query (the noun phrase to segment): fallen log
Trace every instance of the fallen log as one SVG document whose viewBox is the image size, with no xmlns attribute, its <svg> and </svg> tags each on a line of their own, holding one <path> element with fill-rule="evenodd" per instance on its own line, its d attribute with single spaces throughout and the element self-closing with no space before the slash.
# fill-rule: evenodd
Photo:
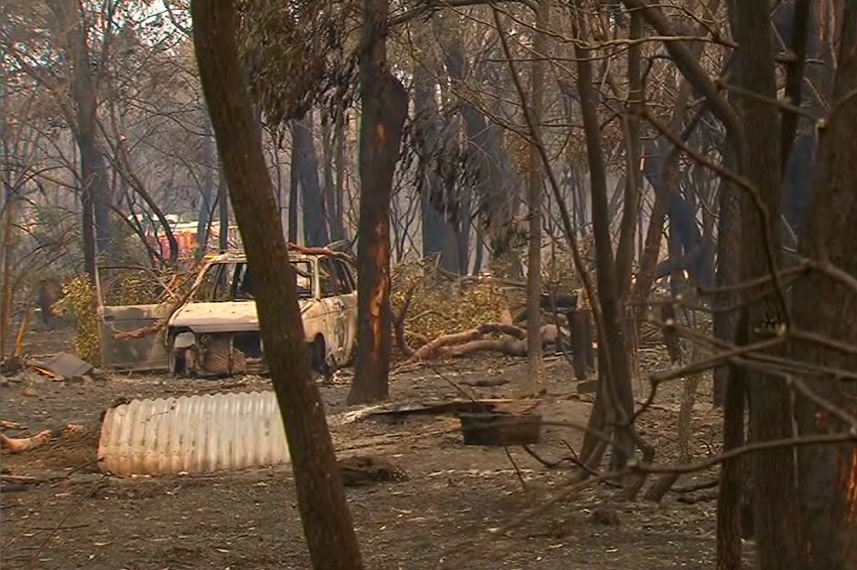
<svg viewBox="0 0 857 570">
<path fill-rule="evenodd" d="M 508 322 L 508 314 L 505 319 L 501 308 L 501 319 L 506 322 L 485 323 L 472 329 L 460 332 L 443 334 L 431 340 L 419 338 L 424 343 L 418 348 L 413 348 L 407 341 L 408 334 L 405 327 L 405 320 L 418 284 L 413 284 L 406 290 L 400 311 L 393 315 L 393 327 L 395 340 L 399 351 L 407 358 L 405 365 L 433 359 L 460 357 L 481 352 L 494 352 L 510 356 L 527 356 L 527 333 L 525 329 Z M 549 324 L 541 327 L 542 345 L 546 347 L 560 342 L 560 330 L 557 325 Z M 495 338 L 484 338 L 492 335 Z"/>
<path fill-rule="evenodd" d="M 0 450 L 5 450 L 11 454 L 23 453 L 42 446 L 55 439 L 62 437 L 79 434 L 85 430 L 84 426 L 77 424 L 68 424 L 59 428 L 43 430 L 32 436 L 21 438 L 10 438 L 4 434 L 0 434 Z"/>
<path fill-rule="evenodd" d="M 526 341 L 527 336 L 525 330 L 519 327 L 498 323 L 487 323 L 470 330 L 461 332 L 442 335 L 413 351 L 407 363 L 443 358 L 449 358 L 460 357 L 481 352 L 495 352 L 511 356 L 526 356 L 527 352 Z M 542 345 L 547 346 L 556 344 L 559 340 L 559 329 L 554 325 L 546 325 L 541 328 Z M 497 335 L 501 338 L 484 338 L 490 335 Z"/>
</svg>

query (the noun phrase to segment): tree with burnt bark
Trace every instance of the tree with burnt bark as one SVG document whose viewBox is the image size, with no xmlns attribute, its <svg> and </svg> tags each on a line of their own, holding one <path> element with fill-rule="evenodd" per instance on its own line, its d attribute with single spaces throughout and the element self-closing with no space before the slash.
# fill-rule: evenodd
<svg viewBox="0 0 857 570">
<path fill-rule="evenodd" d="M 408 109 L 408 99 L 406 89 L 388 68 L 386 40 L 389 0 L 364 0 L 359 72 L 361 112 L 359 171 L 361 181 L 358 234 L 358 343 L 354 379 L 348 397 L 348 404 L 362 403 L 385 399 L 388 395 L 392 321 L 390 298 L 391 281 L 390 268 L 390 208 L 393 180 Z"/>
<path fill-rule="evenodd" d="M 251 100 L 243 78 L 235 36 L 237 21 L 234 5 L 231 0 L 193 0 L 191 4 L 194 43 L 204 95 L 209 109 L 231 201 L 247 255 L 248 264 L 254 275 L 257 310 L 266 357 L 284 424 L 293 465 L 298 505 L 313 566 L 317 570 L 359 569 L 363 566 L 318 388 L 311 378 L 309 354 L 306 349 L 296 289 L 296 277 L 281 230 L 273 189 L 262 150 L 258 124 L 254 116 Z"/>
<path fill-rule="evenodd" d="M 623 469 L 636 450 L 636 443 L 630 432 L 634 429 L 629 423 L 634 411 L 634 404 L 631 374 L 625 330 L 622 321 L 624 311 L 612 242 L 608 209 L 608 196 L 605 161 L 603 153 L 592 64 L 589 51 L 585 46 L 575 44 L 575 54 L 578 60 L 576 84 L 579 95 L 590 174 L 593 229 L 595 245 L 597 287 L 601 316 L 599 335 L 599 373 L 600 377 L 598 398 L 605 409 L 605 418 L 616 426 L 612 451 L 611 465 L 614 470 Z M 585 33 L 585 21 L 578 12 L 574 26 L 578 33 Z"/>
<path fill-rule="evenodd" d="M 526 383 L 522 388 L 523 394 L 536 394 L 545 392 L 541 331 L 542 325 L 541 311 L 542 283 L 541 271 L 544 179 L 540 153 L 535 140 L 530 143 L 528 158 L 528 192 L 527 196 L 528 218 L 528 241 L 526 297 L 527 325 L 527 351 L 528 365 Z M 536 56 L 533 62 L 530 75 L 531 100 L 522 104 L 529 104 L 533 124 L 537 130 L 541 128 L 544 116 L 545 82 L 545 66 L 544 57 L 548 51 L 547 29 L 550 15 L 550 5 L 542 0 L 536 9 L 536 27 L 534 34 L 533 48 Z M 533 133 L 534 138 L 539 134 Z"/>
<path fill-rule="evenodd" d="M 739 169 L 753 187 L 741 195 L 741 215 L 742 249 L 740 273 L 743 282 L 779 272 L 782 266 L 779 244 L 780 189 L 782 176 L 780 113 L 774 103 L 777 97 L 776 64 L 770 15 L 767 2 L 737 2 L 729 5 L 734 38 L 737 42 L 735 84 L 742 91 L 736 95 L 736 107 L 743 126 L 743 137 L 738 143 Z M 793 450 L 785 448 L 756 453 L 751 458 L 753 512 L 760 568 L 793 568 L 799 565 L 796 478 Z M 736 372 L 746 387 L 749 415 L 749 441 L 757 442 L 793 438 L 790 392 L 783 378 L 750 369 Z M 778 329 L 786 322 L 788 310 L 784 293 L 772 292 L 744 307 L 740 324 L 746 329 L 738 333 L 748 345 L 779 334 Z"/>
<path fill-rule="evenodd" d="M 812 204 L 800 244 L 800 253 L 807 259 L 835 268 L 848 276 L 837 277 L 826 271 L 813 271 L 794 286 L 794 328 L 808 333 L 793 343 L 792 352 L 797 361 L 809 366 L 822 366 L 829 370 L 855 370 L 857 363 L 854 352 L 812 342 L 812 337 L 834 339 L 843 346 L 857 346 L 857 289 L 853 280 L 857 275 L 857 236 L 854 231 L 854 220 L 857 213 L 857 141 L 854 136 L 857 122 L 857 1 L 849 0 L 844 3 L 838 34 L 839 45 L 831 111 L 819 126 L 818 162 Z M 803 568 L 817 570 L 837 568 L 857 568 L 857 441 L 837 445 L 804 447 L 799 450 L 798 495 L 800 499 L 800 527 L 804 555 Z M 827 372 L 818 376 L 800 375 L 813 396 L 797 394 L 795 404 L 798 429 L 801 436 L 828 435 L 850 430 L 853 436 L 857 423 L 857 383 L 839 378 L 835 373 Z"/>
</svg>

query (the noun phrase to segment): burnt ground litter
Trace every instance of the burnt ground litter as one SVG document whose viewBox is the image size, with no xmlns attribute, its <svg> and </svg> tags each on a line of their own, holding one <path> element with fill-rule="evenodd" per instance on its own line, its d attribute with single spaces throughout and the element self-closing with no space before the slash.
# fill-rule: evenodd
<svg viewBox="0 0 857 570">
<path fill-rule="evenodd" d="M 0 565 L 5 569 L 89 569 L 168 570 L 214 568 L 234 570 L 299 569 L 310 567 L 299 518 L 290 467 L 283 466 L 195 476 L 116 478 L 99 473 L 95 464 L 98 419 L 106 408 L 127 399 L 179 396 L 227 390 L 271 390 L 269 379 L 254 377 L 213 380 L 179 380 L 161 375 L 108 374 L 81 382 L 59 382 L 41 378 L 0 384 L 0 419 L 26 424 L 29 434 L 67 422 L 93 426 L 92 433 L 76 442 L 57 442 L 21 454 L 1 456 L 4 474 L 41 480 L 0 495 Z M 571 476 L 568 461 L 549 468 L 519 448 L 464 446 L 457 419 L 447 416 L 413 416 L 396 423 L 367 419 L 330 428 L 340 457 L 358 454 L 379 457 L 405 470 L 408 479 L 347 489 L 349 505 L 367 569 L 564 569 L 622 568 L 632 570 L 713 567 L 715 503 L 708 499 L 686 505 L 670 492 L 659 505 L 644 501 L 616 502 L 616 489 L 600 484 L 563 498 Z M 484 356 L 426 365 L 394 373 L 390 399 L 410 402 L 470 396 L 488 398 L 515 397 L 515 384 L 527 369 L 521 359 Z M 547 391 L 541 411 L 552 422 L 585 423 L 592 403 L 578 394 L 571 369 L 560 355 L 546 360 Z M 659 463 L 675 461 L 679 384 L 659 396 L 658 404 L 641 417 L 638 429 L 656 446 Z M 695 408 L 692 444 L 697 459 L 716 451 L 719 417 L 710 406 L 710 385 L 704 382 Z M 569 456 L 580 445 L 581 435 L 566 427 L 544 427 L 542 442 L 532 447 L 542 457 L 554 460 Z M 347 372 L 340 383 L 320 387 L 329 415 L 346 411 Z M 714 479 L 714 470 L 680 478 L 679 485 Z M 472 386 L 480 379 L 508 379 L 508 385 L 482 387 Z M 538 512 L 505 532 L 497 532 L 535 508 Z M 59 338 L 38 348 L 67 349 Z M 643 356 L 647 367 L 658 367 L 660 358 Z"/>
</svg>

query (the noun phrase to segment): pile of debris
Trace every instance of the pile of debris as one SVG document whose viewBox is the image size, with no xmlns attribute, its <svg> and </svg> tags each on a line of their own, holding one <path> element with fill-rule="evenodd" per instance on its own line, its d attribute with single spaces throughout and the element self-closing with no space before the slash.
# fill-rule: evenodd
<svg viewBox="0 0 857 570">
<path fill-rule="evenodd" d="M 512 356 L 525 356 L 527 352 L 527 339 L 524 283 L 489 275 L 463 276 L 450 275 L 434 267 L 427 267 L 423 264 L 401 265 L 396 268 L 393 287 L 394 329 L 398 357 L 410 362 L 457 357 L 483 352 L 492 352 Z M 568 344 L 571 333 L 570 313 L 587 311 L 586 301 L 578 302 L 579 290 L 546 292 L 541 295 L 542 322 L 541 337 L 543 347 L 552 347 L 559 353 L 563 348 L 571 348 Z"/>
<path fill-rule="evenodd" d="M 0 386 L 7 386 L 13 383 L 24 383 L 29 387 L 47 380 L 89 383 L 100 377 L 99 371 L 87 362 L 69 353 L 61 352 L 54 355 L 28 358 L 10 357 L 0 362 Z"/>
</svg>

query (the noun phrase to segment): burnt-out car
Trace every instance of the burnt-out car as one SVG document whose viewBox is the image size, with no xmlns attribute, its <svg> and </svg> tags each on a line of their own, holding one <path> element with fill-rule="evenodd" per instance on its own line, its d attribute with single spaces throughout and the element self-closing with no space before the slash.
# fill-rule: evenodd
<svg viewBox="0 0 857 570">
<path fill-rule="evenodd" d="M 253 292 L 253 280 L 243 253 L 224 253 L 207 260 L 194 283 L 189 301 L 173 313 L 168 320 L 165 339 L 170 371 L 177 375 L 223 376 L 238 374 L 261 374 L 267 371 Z M 295 270 L 297 289 L 306 341 L 314 369 L 325 374 L 349 362 L 355 345 L 357 326 L 357 298 L 355 277 L 348 263 L 334 256 L 305 254 L 290 252 L 290 261 Z"/>
</svg>

